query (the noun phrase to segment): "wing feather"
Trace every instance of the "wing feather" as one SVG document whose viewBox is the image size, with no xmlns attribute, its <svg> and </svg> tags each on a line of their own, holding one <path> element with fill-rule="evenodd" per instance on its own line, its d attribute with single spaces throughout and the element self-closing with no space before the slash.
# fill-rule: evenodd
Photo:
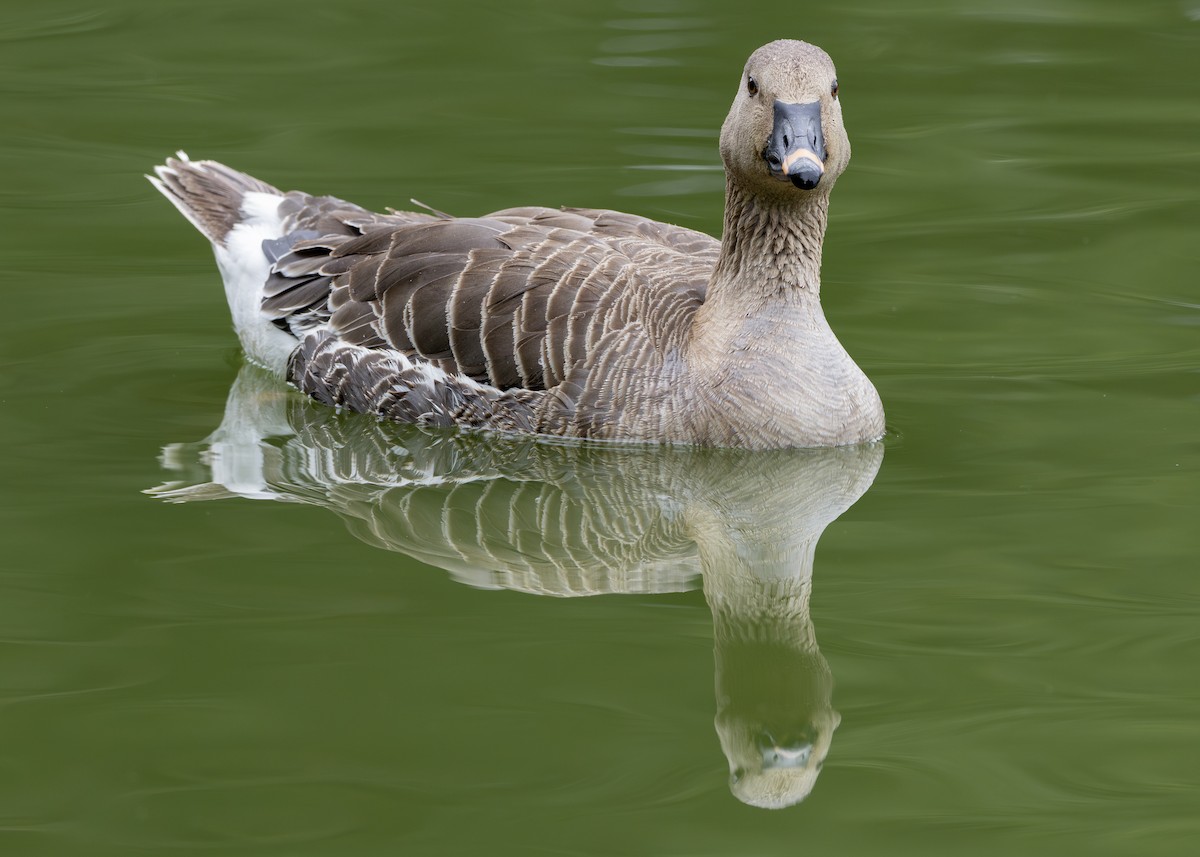
<svg viewBox="0 0 1200 857">
<path fill-rule="evenodd" d="M 477 218 L 442 219 L 419 213 L 373 214 L 336 198 L 289 194 L 285 203 L 290 231 L 264 251 L 273 262 L 263 310 L 293 326 L 325 322 L 344 341 L 368 348 L 390 348 L 500 388 L 546 389 L 561 385 L 555 396 L 571 408 L 583 391 L 577 382 L 566 380 L 608 334 L 636 323 L 648 328 L 646 312 L 681 328 L 683 316 L 700 304 L 720 245 L 708 235 L 632 215 L 589 209 L 512 208 Z"/>
</svg>

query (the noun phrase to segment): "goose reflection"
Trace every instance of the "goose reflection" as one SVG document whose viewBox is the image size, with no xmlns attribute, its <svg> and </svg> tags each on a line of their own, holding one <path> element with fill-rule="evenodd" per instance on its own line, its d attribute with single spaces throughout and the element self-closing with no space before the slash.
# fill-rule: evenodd
<svg viewBox="0 0 1200 857">
<path fill-rule="evenodd" d="M 336 414 L 280 387 L 275 378 L 247 365 L 233 384 L 221 425 L 202 443 L 167 445 L 161 460 L 179 477 L 147 492 L 169 502 L 243 497 L 320 505 L 339 514 L 359 539 L 439 567 L 472 586 L 564 597 L 609 593 L 665 593 L 695 588 L 698 576 L 714 617 L 716 729 L 729 764 L 731 792 L 744 803 L 776 809 L 800 802 L 811 792 L 840 719 L 832 704 L 832 673 L 817 644 L 809 612 L 814 550 L 822 531 L 869 488 L 882 461 L 882 446 L 762 452 L 707 449 L 553 444 L 529 439 L 439 433 Z"/>
</svg>

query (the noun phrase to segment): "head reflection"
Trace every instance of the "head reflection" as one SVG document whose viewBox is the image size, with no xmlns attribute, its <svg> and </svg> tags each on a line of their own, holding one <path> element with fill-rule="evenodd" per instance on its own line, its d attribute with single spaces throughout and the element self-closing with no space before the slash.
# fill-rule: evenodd
<svg viewBox="0 0 1200 857">
<path fill-rule="evenodd" d="M 880 445 L 809 451 L 750 452 L 734 450 L 582 446 L 429 432 L 336 415 L 284 390 L 269 376 L 247 365 L 232 386 L 223 423 L 202 443 L 169 445 L 162 462 L 180 477 L 148 492 L 171 502 L 247 497 L 313 504 L 335 511 L 362 540 L 443 568 L 466 584 L 564 597 L 609 593 L 660 593 L 691 589 L 699 576 L 714 619 L 716 729 L 729 766 L 731 791 L 739 800 L 758 807 L 779 808 L 801 802 L 812 790 L 840 719 L 832 704 L 833 677 L 818 647 L 809 612 L 814 552 L 822 531 L 870 487 L 883 457 Z"/>
<path fill-rule="evenodd" d="M 840 718 L 832 703 L 833 678 L 827 663 L 820 653 L 808 617 L 807 591 L 779 597 L 791 601 L 789 612 L 775 611 L 770 618 L 736 615 L 724 610 L 715 612 L 715 676 L 717 707 L 715 726 L 730 767 L 730 787 L 735 796 L 747 804 L 767 808 L 779 808 L 800 802 L 811 792 L 829 749 Z"/>
</svg>

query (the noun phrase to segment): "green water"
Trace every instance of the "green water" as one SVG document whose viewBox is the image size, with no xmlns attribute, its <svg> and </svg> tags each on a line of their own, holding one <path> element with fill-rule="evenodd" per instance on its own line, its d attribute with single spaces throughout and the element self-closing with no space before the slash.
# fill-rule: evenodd
<svg viewBox="0 0 1200 857">
<path fill-rule="evenodd" d="M 1200 3 L 1085 0 L 730 5 L 708 0 L 398 4 L 48 2 L 0 10 L 0 245 L 5 309 L 1 342 L 0 846 L 5 854 L 439 855 L 1194 854 L 1200 844 L 1200 479 L 1200 208 Z M 462 215 L 522 204 L 609 206 L 717 232 L 722 184 L 714 140 L 747 53 L 776 37 L 806 37 L 834 56 L 855 159 L 835 190 L 824 272 L 824 306 L 843 343 L 880 389 L 891 429 L 883 449 L 776 456 L 499 445 L 432 436 L 323 412 L 241 366 L 218 277 L 205 243 L 140 176 L 176 148 L 222 160 L 281 186 L 331 193 L 377 208 L 416 200 Z M 782 810 L 751 805 L 773 788 Z"/>
</svg>

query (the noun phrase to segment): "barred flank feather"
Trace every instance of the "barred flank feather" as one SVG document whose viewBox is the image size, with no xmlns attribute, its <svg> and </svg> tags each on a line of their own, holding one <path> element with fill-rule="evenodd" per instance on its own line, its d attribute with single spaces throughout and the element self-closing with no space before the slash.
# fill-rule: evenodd
<svg viewBox="0 0 1200 857">
<path fill-rule="evenodd" d="M 402 422 L 431 426 L 477 428 L 496 431 L 530 433 L 535 431 L 535 419 L 531 405 L 544 394 L 521 390 L 501 391 L 459 375 L 452 375 L 425 362 L 412 361 L 400 352 L 368 348 L 347 344 L 329 330 L 310 333 L 301 342 L 288 368 L 289 375 L 299 388 L 321 402 Z"/>
</svg>

